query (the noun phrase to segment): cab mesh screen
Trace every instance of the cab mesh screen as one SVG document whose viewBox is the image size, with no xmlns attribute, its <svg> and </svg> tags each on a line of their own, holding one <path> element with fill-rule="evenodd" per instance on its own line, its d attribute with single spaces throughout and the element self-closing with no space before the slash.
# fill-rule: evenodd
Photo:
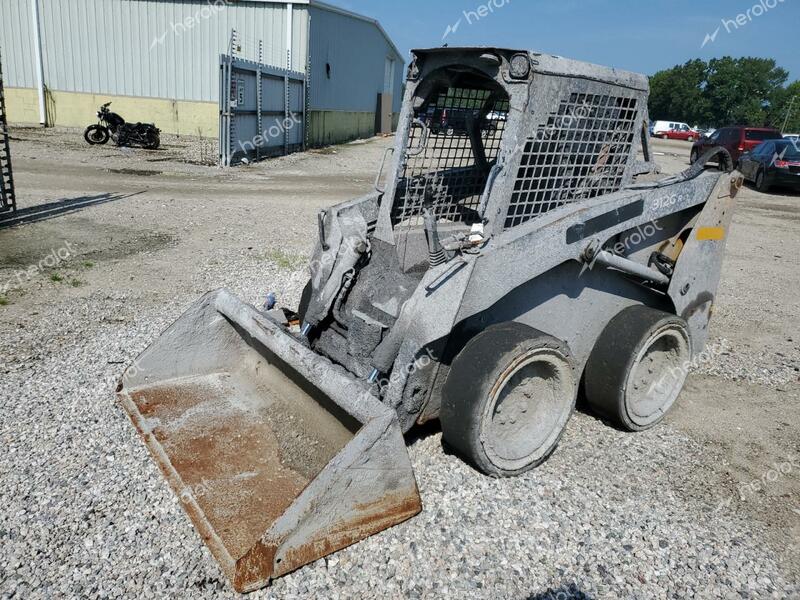
<svg viewBox="0 0 800 600">
<path fill-rule="evenodd" d="M 489 165 L 497 158 L 505 126 L 509 103 L 507 99 L 496 99 L 496 93 L 485 89 L 459 87 L 447 87 L 437 91 L 431 100 L 415 111 L 414 122 L 410 129 L 407 150 L 401 166 L 402 172 L 392 210 L 392 225 L 401 224 L 413 226 L 420 225 L 423 205 L 426 201 L 432 205 L 439 220 L 470 223 L 478 221 L 477 208 L 488 177 Z M 479 140 L 479 147 L 473 148 L 473 135 Z M 484 157 L 486 161 L 476 161 L 476 155 Z"/>
<path fill-rule="evenodd" d="M 562 100 L 557 111 L 550 114 L 547 122 L 538 127 L 535 137 L 527 138 L 504 226 L 506 230 L 570 202 L 602 195 L 620 190 L 626 170 L 635 158 L 632 154 L 634 138 L 638 130 L 638 111 L 636 98 L 606 95 L 572 93 L 568 100 Z"/>
</svg>

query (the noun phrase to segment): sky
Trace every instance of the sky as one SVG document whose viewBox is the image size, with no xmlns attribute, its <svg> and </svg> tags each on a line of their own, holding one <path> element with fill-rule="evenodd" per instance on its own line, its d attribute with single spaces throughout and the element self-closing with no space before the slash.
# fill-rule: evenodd
<svg viewBox="0 0 800 600">
<path fill-rule="evenodd" d="M 378 19 L 407 59 L 411 48 L 442 46 L 484 45 L 534 50 L 647 74 L 697 58 L 708 59 L 727 55 L 772 58 L 790 74 L 789 82 L 800 79 L 800 0 L 485 0 L 481 3 L 477 0 L 327 0 L 333 4 Z M 456 30 L 445 36 L 448 26 Z"/>
</svg>

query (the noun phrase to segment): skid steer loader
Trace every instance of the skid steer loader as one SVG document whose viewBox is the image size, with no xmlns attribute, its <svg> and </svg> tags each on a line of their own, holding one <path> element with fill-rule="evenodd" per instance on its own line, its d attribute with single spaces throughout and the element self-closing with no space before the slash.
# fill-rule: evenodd
<svg viewBox="0 0 800 600">
<path fill-rule="evenodd" d="M 482 472 L 495 477 L 519 475 L 541 463 L 554 451 L 582 388 L 590 406 L 615 425 L 634 432 L 655 426 L 676 400 L 692 358 L 704 349 L 739 178 L 724 155 L 713 157 L 723 168 L 703 169 L 712 152 L 682 174 L 660 178 L 648 142 L 648 80 L 643 76 L 538 53 L 496 48 L 444 48 L 414 51 L 390 171 L 381 166 L 373 193 L 319 213 L 319 237 L 310 266 L 310 280 L 297 309 L 255 309 L 222 290 L 204 296 L 137 359 L 121 380 L 118 396 L 201 536 L 237 590 L 244 592 L 415 515 L 422 507 L 403 436 L 413 425 L 439 418 L 445 443 Z"/>
</svg>

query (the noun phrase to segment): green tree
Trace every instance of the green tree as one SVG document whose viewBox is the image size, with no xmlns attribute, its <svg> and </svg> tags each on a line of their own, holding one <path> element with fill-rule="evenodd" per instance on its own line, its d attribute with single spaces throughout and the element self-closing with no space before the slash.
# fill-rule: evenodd
<svg viewBox="0 0 800 600">
<path fill-rule="evenodd" d="M 783 109 L 784 116 L 791 98 L 790 88 L 784 88 L 789 74 L 771 59 L 747 57 L 738 58 L 723 57 L 707 62 L 697 59 L 657 73 L 651 77 L 650 117 L 655 120 L 678 120 L 690 123 L 716 127 L 735 124 L 758 126 L 773 123 Z"/>
<path fill-rule="evenodd" d="M 796 81 L 785 88 L 777 91 L 771 103 L 768 120 L 770 125 L 777 128 L 782 129 L 784 133 L 800 133 L 800 81 Z"/>
<path fill-rule="evenodd" d="M 771 103 L 780 91 L 788 78 L 788 72 L 776 66 L 775 60 L 749 57 L 740 58 L 723 57 L 709 62 L 704 95 L 710 109 L 710 115 L 717 126 L 736 124 L 758 126 L 767 124 Z"/>
<path fill-rule="evenodd" d="M 654 120 L 677 120 L 692 123 L 704 123 L 707 118 L 708 109 L 704 95 L 704 87 L 707 69 L 707 64 L 702 60 L 696 59 L 655 74 L 650 80 L 651 92 L 649 106 L 650 118 Z"/>
</svg>

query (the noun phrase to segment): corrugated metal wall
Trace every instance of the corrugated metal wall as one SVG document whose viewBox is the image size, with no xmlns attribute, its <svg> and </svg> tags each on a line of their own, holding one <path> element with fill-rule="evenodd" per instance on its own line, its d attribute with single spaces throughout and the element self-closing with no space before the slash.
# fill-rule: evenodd
<svg viewBox="0 0 800 600">
<path fill-rule="evenodd" d="M 40 8 L 46 85 L 49 90 L 177 100 L 218 102 L 219 55 L 227 51 L 231 28 L 239 30 L 242 58 L 257 60 L 259 38 L 264 42 L 264 63 L 282 67 L 286 65 L 285 41 L 287 8 L 285 4 L 255 1 L 207 0 L 39 0 Z M 320 7 L 297 3 L 293 10 L 293 70 L 305 71 L 308 40 L 307 16 L 311 11 L 311 110 L 321 111 L 375 112 L 378 94 L 386 89 L 386 57 L 395 57 L 394 112 L 401 110 L 404 64 L 375 24 Z M 7 87 L 32 88 L 36 86 L 30 0 L 0 0 L 0 37 Z"/>
<path fill-rule="evenodd" d="M 377 95 L 384 90 L 386 58 L 396 56 L 395 52 L 377 27 L 370 23 L 311 5 L 309 10 L 311 17 L 311 35 L 310 50 L 312 67 L 310 81 L 311 107 L 315 110 L 375 112 L 377 105 Z M 402 101 L 403 73 L 403 57 L 395 57 L 394 112 L 399 112 Z M 327 72 L 327 65 L 330 65 L 330 78 Z"/>
<path fill-rule="evenodd" d="M 30 0 L 0 0 L 0 49 L 3 55 L 3 67 L 6 87 L 16 87 L 33 88 L 36 84 L 36 77 L 34 69 L 34 51 L 31 30 L 31 24 L 32 18 Z"/>
<path fill-rule="evenodd" d="M 286 65 L 286 5 L 261 2 L 227 3 L 222 0 L 40 0 L 40 5 L 46 84 L 51 90 L 201 101 L 218 101 L 219 54 L 227 52 L 231 28 L 236 28 L 240 33 L 243 57 L 257 59 L 258 39 L 264 40 L 264 61 L 282 67 Z M 33 59 L 30 0 L 0 0 L 0 45 L 3 49 L 7 86 L 32 88 L 36 86 Z M 293 69 L 305 71 L 307 42 L 307 7 L 301 4 L 293 8 Z"/>
</svg>

